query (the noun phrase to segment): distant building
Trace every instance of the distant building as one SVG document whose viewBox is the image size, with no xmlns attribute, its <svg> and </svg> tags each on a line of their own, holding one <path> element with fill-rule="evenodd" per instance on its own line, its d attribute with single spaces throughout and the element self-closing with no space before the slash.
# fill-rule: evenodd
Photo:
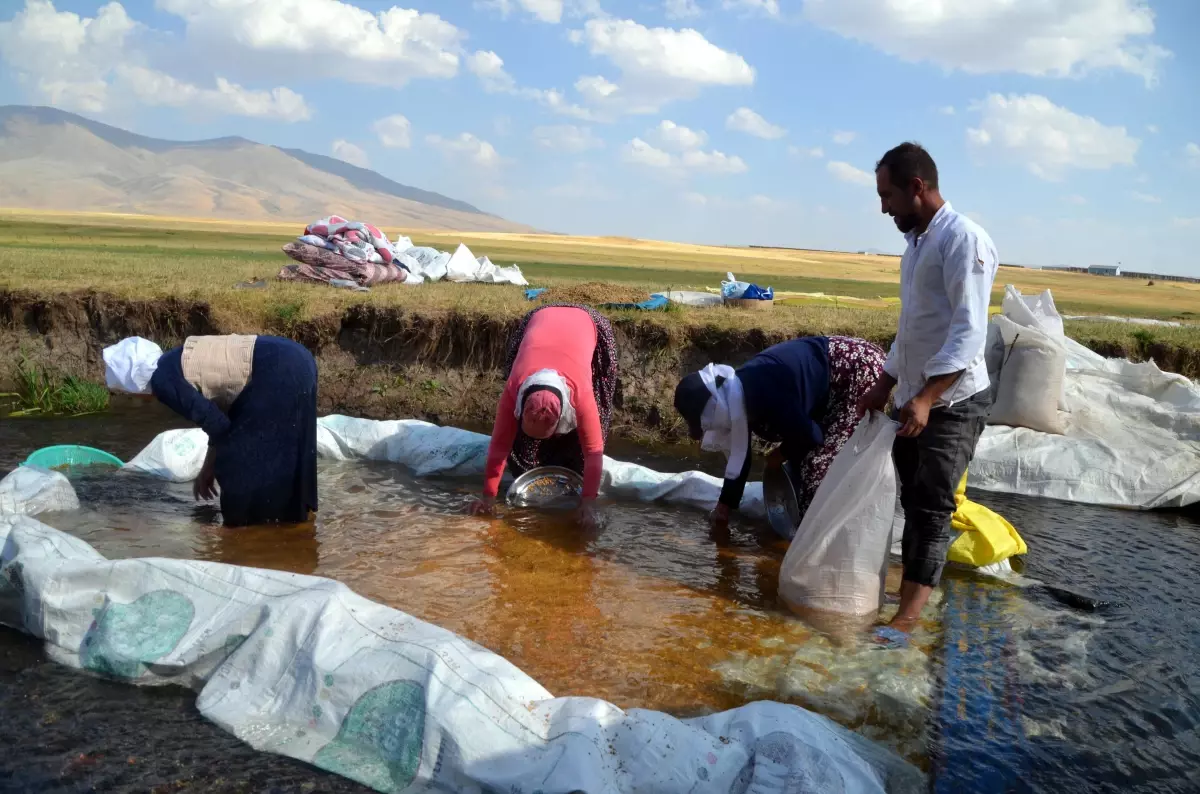
<svg viewBox="0 0 1200 794">
<path fill-rule="evenodd" d="M 1120 276 L 1121 274 L 1120 266 L 1113 266 L 1093 265 L 1087 267 L 1087 272 L 1092 275 L 1109 276 Z"/>
</svg>

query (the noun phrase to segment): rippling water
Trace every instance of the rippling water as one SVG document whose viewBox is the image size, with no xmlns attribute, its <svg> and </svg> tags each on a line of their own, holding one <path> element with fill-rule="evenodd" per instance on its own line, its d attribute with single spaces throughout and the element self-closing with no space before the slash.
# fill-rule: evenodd
<svg viewBox="0 0 1200 794">
<path fill-rule="evenodd" d="M 1037 587 L 1021 589 L 965 575 L 951 576 L 907 649 L 881 649 L 857 635 L 826 637 L 779 608 L 775 595 L 783 545 L 749 524 L 735 527 L 731 546 L 721 548 L 709 538 L 701 513 L 653 505 L 608 504 L 603 532 L 583 537 L 564 515 L 510 509 L 494 520 L 466 517 L 461 511 L 479 485 L 471 480 L 415 480 L 401 466 L 320 462 L 320 515 L 310 527 L 225 530 L 215 509 L 194 503 L 189 487 L 116 474 L 78 480 L 82 511 L 42 517 L 50 524 L 85 539 L 108 557 L 173 556 L 282 569 L 336 578 L 362 594 L 462 634 L 511 660 L 557 695 L 586 695 L 687 716 L 767 698 L 793 702 L 827 714 L 936 771 L 943 790 L 1052 790 L 1068 782 L 1077 790 L 1191 791 L 1200 760 L 1200 686 L 1194 652 L 1200 632 L 1195 574 L 1200 568 L 1200 521 L 1180 515 L 1136 513 L 972 493 L 1014 522 L 1029 543 L 1026 576 L 1120 604 L 1096 611 L 1074 610 Z M 0 421 L 0 470 L 16 464 L 30 450 L 52 443 L 86 443 L 128 458 L 174 419 L 155 407 L 66 421 Z"/>
</svg>

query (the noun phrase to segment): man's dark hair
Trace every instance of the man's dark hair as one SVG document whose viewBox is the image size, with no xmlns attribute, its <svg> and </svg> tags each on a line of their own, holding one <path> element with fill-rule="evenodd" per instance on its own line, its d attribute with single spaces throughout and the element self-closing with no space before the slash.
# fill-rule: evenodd
<svg viewBox="0 0 1200 794">
<path fill-rule="evenodd" d="M 936 164 L 930 154 L 920 145 L 914 142 L 905 142 L 888 151 L 877 163 L 875 171 L 885 166 L 888 168 L 891 181 L 895 186 L 903 188 L 908 186 L 913 178 L 921 178 L 928 188 L 938 189 L 938 173 Z"/>
</svg>

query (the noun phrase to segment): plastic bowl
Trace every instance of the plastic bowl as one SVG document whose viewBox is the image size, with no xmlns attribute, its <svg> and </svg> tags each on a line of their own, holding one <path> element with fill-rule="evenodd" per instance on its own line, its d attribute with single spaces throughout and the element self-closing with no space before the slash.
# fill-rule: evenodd
<svg viewBox="0 0 1200 794">
<path fill-rule="evenodd" d="M 565 509 L 578 506 L 581 501 L 583 481 L 579 474 L 567 468 L 555 466 L 546 466 L 529 470 L 515 479 L 507 493 L 506 500 L 510 505 L 522 507 L 553 508 Z"/>
<path fill-rule="evenodd" d="M 80 445 L 56 445 L 37 450 L 28 456 L 23 465 L 54 469 L 99 465 L 121 467 L 125 464 L 117 457 L 98 449 Z"/>
</svg>

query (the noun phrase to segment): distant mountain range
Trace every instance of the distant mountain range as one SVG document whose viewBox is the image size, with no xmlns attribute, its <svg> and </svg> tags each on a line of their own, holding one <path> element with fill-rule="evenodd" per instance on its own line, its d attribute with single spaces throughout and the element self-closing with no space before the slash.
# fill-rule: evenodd
<svg viewBox="0 0 1200 794">
<path fill-rule="evenodd" d="M 375 172 L 330 157 L 257 143 L 237 136 L 184 143 L 147 137 L 53 108 L 0 105 L 0 207 L 234 219 L 310 221 L 332 213 L 382 226 L 470 231 L 531 231 L 529 227 L 487 214 L 468 203 L 395 182 Z"/>
</svg>

